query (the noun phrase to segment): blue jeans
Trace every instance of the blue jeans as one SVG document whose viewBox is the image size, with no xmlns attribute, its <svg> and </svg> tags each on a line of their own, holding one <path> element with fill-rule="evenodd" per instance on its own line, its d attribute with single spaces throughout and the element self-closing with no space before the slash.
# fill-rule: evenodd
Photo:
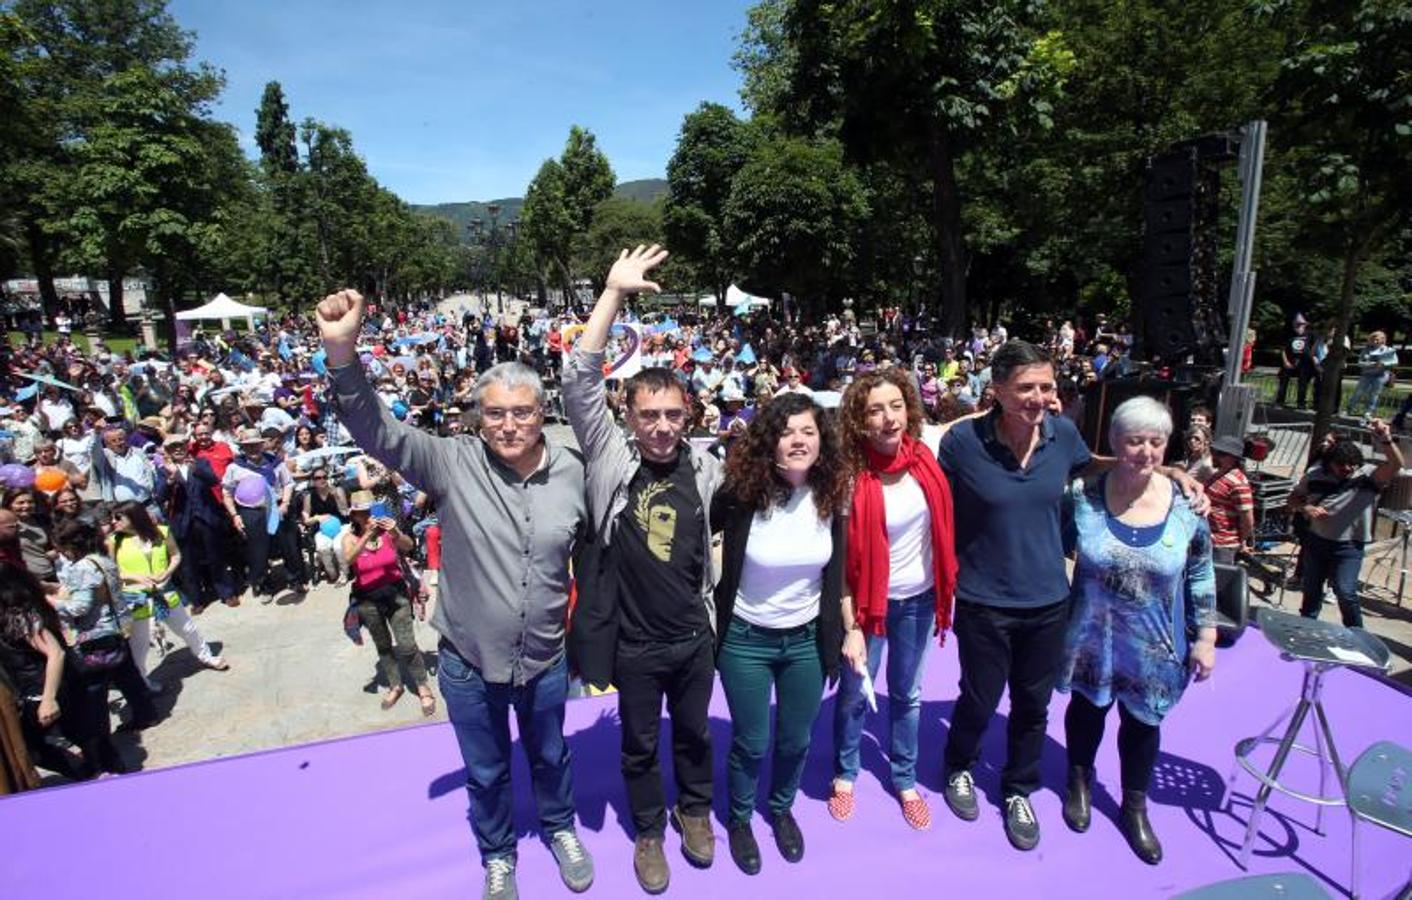
<svg viewBox="0 0 1412 900">
<path fill-rule="evenodd" d="M 508 714 L 513 705 L 529 766 L 538 811 L 545 836 L 574 826 L 569 749 L 562 735 L 568 684 L 566 659 L 562 656 L 551 667 L 523 686 L 488 682 L 444 639 L 439 646 L 438 681 L 466 768 L 472 825 L 483 861 L 501 857 L 517 857 L 511 779 L 511 744 Z"/>
<path fill-rule="evenodd" d="M 893 789 L 898 792 L 915 787 L 923 665 L 935 618 L 934 593 L 930 589 L 922 594 L 904 599 L 889 599 L 886 620 L 886 636 L 867 636 L 867 667 L 876 689 L 883 648 L 889 646 L 886 676 L 890 719 L 890 744 L 889 757 Z M 863 695 L 861 677 L 845 662 L 842 668 L 834 715 L 835 778 L 851 782 L 856 780 L 860 764 L 860 745 L 867 703 Z"/>
<path fill-rule="evenodd" d="M 1386 378 L 1383 374 L 1369 376 L 1360 376 L 1358 380 L 1354 391 L 1348 402 L 1347 413 L 1351 416 L 1359 415 L 1359 406 L 1363 407 L 1366 415 L 1371 417 L 1375 414 L 1378 401 L 1385 384 Z"/>
<path fill-rule="evenodd" d="M 1303 599 L 1300 615 L 1317 619 L 1323 600 L 1324 585 L 1326 580 L 1337 599 L 1343 624 L 1347 627 L 1362 627 L 1363 621 L 1358 590 L 1358 578 L 1364 556 L 1364 544 L 1354 541 L 1331 541 L 1311 533 L 1304 538 Z"/>
</svg>

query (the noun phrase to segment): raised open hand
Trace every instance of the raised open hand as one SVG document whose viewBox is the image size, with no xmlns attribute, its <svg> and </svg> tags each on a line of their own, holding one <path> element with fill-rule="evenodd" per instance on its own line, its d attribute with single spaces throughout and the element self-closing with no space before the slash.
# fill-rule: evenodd
<svg viewBox="0 0 1412 900">
<path fill-rule="evenodd" d="M 328 365 L 342 365 L 352 361 L 365 307 L 364 297 L 354 289 L 345 289 L 325 297 L 316 307 L 315 316 L 328 357 Z"/>
<path fill-rule="evenodd" d="M 647 273 L 665 261 L 669 253 L 659 245 L 655 244 L 648 247 L 639 244 L 633 251 L 624 249 L 608 273 L 605 284 L 605 289 L 628 294 L 647 292 L 657 293 L 661 290 L 660 285 L 655 282 L 647 280 Z"/>
</svg>

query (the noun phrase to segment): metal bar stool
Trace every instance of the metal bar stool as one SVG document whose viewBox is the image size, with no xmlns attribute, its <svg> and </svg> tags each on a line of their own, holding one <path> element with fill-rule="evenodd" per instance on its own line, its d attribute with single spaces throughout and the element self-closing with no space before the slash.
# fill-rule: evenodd
<svg viewBox="0 0 1412 900">
<path fill-rule="evenodd" d="M 1358 836 L 1358 821 L 1370 822 L 1407 837 L 1412 837 L 1412 750 L 1384 740 L 1373 745 L 1363 752 L 1349 768 L 1346 780 L 1347 803 L 1352 819 L 1352 857 L 1351 892 L 1354 899 L 1360 897 L 1360 862 Z M 1412 876 L 1399 893 L 1399 897 L 1412 896 Z"/>
<path fill-rule="evenodd" d="M 1228 786 L 1228 796 L 1242 767 L 1259 782 L 1239 859 L 1240 866 L 1247 869 L 1262 814 L 1273 790 L 1316 805 L 1315 833 L 1323 834 L 1322 820 L 1324 807 L 1345 805 L 1344 788 L 1346 773 L 1338 754 L 1322 701 L 1323 678 L 1330 671 L 1344 666 L 1387 670 L 1391 655 L 1385 644 L 1369 632 L 1295 615 L 1264 607 L 1257 612 L 1258 626 L 1268 641 L 1280 649 L 1282 660 L 1303 662 L 1305 671 L 1300 696 L 1293 706 L 1256 737 L 1245 738 L 1235 745 L 1235 758 L 1238 768 L 1233 769 Z M 1278 780 L 1292 750 L 1315 756 L 1319 766 L 1319 788 L 1317 794 L 1296 789 Z M 1268 768 L 1262 771 L 1250 757 L 1257 748 L 1266 743 L 1278 745 Z M 1300 733 L 1313 713 L 1313 746 L 1300 742 Z M 1328 794 L 1327 773 L 1332 767 L 1339 795 Z M 1279 738 L 1272 736 L 1282 724 L 1286 727 Z"/>
</svg>

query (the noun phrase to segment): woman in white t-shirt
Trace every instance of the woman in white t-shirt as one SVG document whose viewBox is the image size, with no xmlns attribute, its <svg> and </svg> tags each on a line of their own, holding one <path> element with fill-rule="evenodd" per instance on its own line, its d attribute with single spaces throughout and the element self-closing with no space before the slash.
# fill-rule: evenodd
<svg viewBox="0 0 1412 900">
<path fill-rule="evenodd" d="M 890 368 L 860 375 L 844 393 L 839 409 L 842 450 L 853 482 L 847 533 L 846 591 L 853 602 L 842 652 L 846 661 L 835 707 L 835 777 L 828 805 L 831 815 L 842 822 L 853 815 L 864 716 L 886 645 L 890 725 L 889 756 L 892 786 L 906 822 L 918 831 L 930 826 L 930 811 L 915 786 L 922 667 L 932 632 L 943 638 L 950 625 L 956 575 L 951 492 L 932 446 L 925 442 L 920 394 L 911 376 L 900 368 Z"/>
<path fill-rule="evenodd" d="M 747 875 L 760 871 L 760 853 L 751 829 L 759 769 L 769 743 L 771 690 L 778 700 L 769 802 L 770 823 L 781 855 L 791 863 L 803 858 L 804 840 L 791 811 L 809 748 L 812 726 L 820 707 L 825 680 L 838 677 L 847 601 L 843 594 L 845 474 L 832 424 L 809 396 L 788 393 L 772 400 L 751 422 L 728 454 L 724 485 L 713 497 L 711 522 L 724 533 L 721 576 L 715 594 L 717 617 L 717 662 L 731 714 L 732 741 L 727 764 L 729 797 L 728 832 L 732 858 Z"/>
</svg>

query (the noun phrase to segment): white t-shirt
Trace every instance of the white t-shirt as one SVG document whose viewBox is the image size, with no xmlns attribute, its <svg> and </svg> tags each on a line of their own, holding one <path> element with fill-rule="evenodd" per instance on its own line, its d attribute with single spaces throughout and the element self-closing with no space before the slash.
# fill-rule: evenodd
<svg viewBox="0 0 1412 900">
<path fill-rule="evenodd" d="M 930 512 L 920 485 L 914 477 L 908 474 L 895 484 L 882 486 L 889 545 L 889 575 L 888 598 L 903 599 L 913 597 L 931 588 L 934 583 Z"/>
<path fill-rule="evenodd" d="M 734 611 L 743 621 L 764 628 L 795 628 L 818 617 L 824 568 L 832 555 L 831 519 L 820 519 L 809 486 L 795 489 L 785 504 L 772 508 L 768 514 L 757 512 L 752 521 Z"/>
</svg>

